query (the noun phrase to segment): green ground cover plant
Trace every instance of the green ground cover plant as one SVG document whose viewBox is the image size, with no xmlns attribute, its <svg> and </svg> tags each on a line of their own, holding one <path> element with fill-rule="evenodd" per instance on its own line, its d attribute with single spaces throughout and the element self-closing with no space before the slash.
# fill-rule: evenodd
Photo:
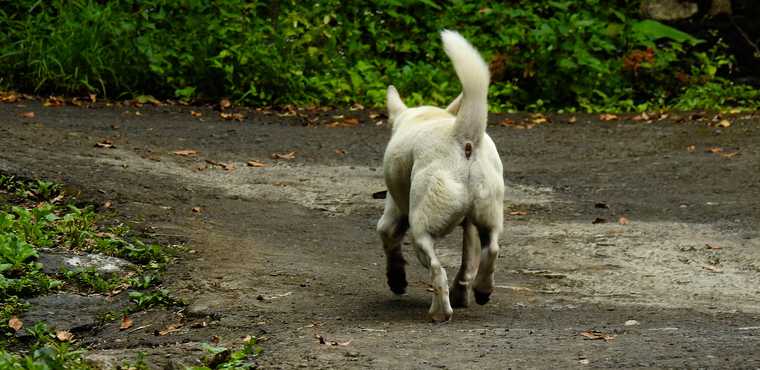
<svg viewBox="0 0 760 370">
<path fill-rule="evenodd" d="M 435 1 L 419 0 L 338 1 L 146 0 L 55 1 L 20 0 L 3 2 L 0 12 L 0 88 L 32 93 L 127 98 L 149 94 L 158 98 L 211 101 L 222 99 L 253 105 L 287 104 L 349 107 L 355 103 L 383 107 L 386 85 L 395 84 L 410 104 L 445 104 L 459 93 L 459 84 L 441 48 L 438 32 L 444 28 L 460 30 L 491 61 L 493 80 L 490 92 L 491 110 L 634 111 L 668 108 L 691 109 L 758 108 L 759 91 L 743 86 L 735 86 L 725 78 L 732 67 L 732 57 L 720 42 L 698 40 L 673 28 L 651 20 L 640 20 L 637 0 L 464 2 L 460 0 Z"/>
<path fill-rule="evenodd" d="M 169 291 L 159 288 L 164 267 L 189 250 L 187 246 L 168 246 L 150 245 L 133 236 L 126 238 L 135 232 L 124 224 L 107 229 L 101 221 L 107 216 L 96 213 L 92 205 L 76 206 L 83 203 L 63 194 L 60 185 L 36 180 L 20 179 L 0 173 L 0 323 L 0 369 L 88 369 L 87 365 L 80 361 L 82 350 L 69 350 L 69 342 L 56 340 L 54 328 L 48 328 L 44 322 L 39 322 L 32 328 L 23 328 L 35 339 L 29 343 L 18 343 L 9 323 L 28 306 L 26 299 L 55 292 L 104 293 L 117 294 L 130 287 L 129 299 L 135 304 L 124 312 L 108 312 L 103 315 L 102 322 L 117 320 L 125 315 L 157 306 L 185 306 L 186 302 L 171 297 Z M 106 276 L 92 268 L 70 271 L 62 267 L 59 274 L 44 274 L 41 264 L 35 261 L 41 250 L 50 253 L 63 252 L 96 253 L 124 258 L 134 264 L 134 272 L 121 276 L 114 274 Z M 18 349 L 28 347 L 27 354 L 18 354 Z M 11 347 L 17 350 L 15 354 L 9 352 Z"/>
</svg>

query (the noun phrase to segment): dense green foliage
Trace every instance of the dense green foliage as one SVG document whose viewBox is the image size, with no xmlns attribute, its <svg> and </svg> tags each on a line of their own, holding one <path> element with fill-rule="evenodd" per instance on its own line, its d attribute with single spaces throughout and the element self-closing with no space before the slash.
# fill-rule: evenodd
<svg viewBox="0 0 760 370">
<path fill-rule="evenodd" d="M 639 110 L 669 107 L 690 108 L 757 107 L 758 91 L 735 86 L 719 77 L 729 71 L 731 58 L 721 44 L 708 45 L 659 22 L 639 19 L 637 0 L 466 2 L 459 0 L 298 1 L 292 0 L 255 1 L 233 0 L 74 0 L 49 2 L 18 0 L 3 2 L 0 17 L 0 87 L 35 93 L 80 94 L 93 93 L 114 98 L 150 94 L 160 98 L 223 98 L 254 105 L 283 104 L 349 106 L 355 102 L 382 107 L 387 84 L 395 84 L 410 103 L 446 103 L 458 94 L 459 84 L 441 48 L 438 32 L 444 28 L 460 30 L 492 64 L 491 108 L 495 110 Z"/>
</svg>

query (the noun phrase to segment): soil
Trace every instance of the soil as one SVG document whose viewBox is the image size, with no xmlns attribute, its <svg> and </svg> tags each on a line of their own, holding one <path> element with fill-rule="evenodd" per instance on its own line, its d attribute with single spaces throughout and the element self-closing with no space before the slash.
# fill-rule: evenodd
<svg viewBox="0 0 760 370">
<path fill-rule="evenodd" d="M 132 315 L 136 330 L 118 331 L 118 322 L 76 333 L 88 349 L 87 358 L 106 367 L 136 358 L 139 350 L 153 368 L 179 368 L 178 364 L 199 365 L 206 354 L 201 343 L 238 348 L 247 335 L 256 336 L 263 351 L 251 360 L 262 369 L 320 368 L 467 369 L 547 368 L 760 368 L 760 156 L 760 116 L 722 113 L 731 126 L 714 125 L 717 113 L 703 114 L 708 120 L 688 119 L 689 113 L 671 112 L 667 120 L 633 121 L 633 113 L 608 122 L 595 115 L 553 115 L 528 129 L 519 122 L 534 120 L 524 114 L 494 114 L 488 130 L 503 158 L 507 186 L 506 217 L 494 292 L 488 305 L 456 309 L 450 323 L 431 323 L 427 312 L 431 301 L 427 271 L 417 264 L 407 243 L 409 289 L 396 297 L 386 286 L 383 255 L 375 227 L 384 203 L 372 194 L 383 190 L 382 153 L 391 133 L 370 110 L 298 112 L 321 119 L 316 127 L 302 127 L 308 120 L 283 111 L 232 110 L 249 117 L 243 122 L 221 120 L 218 112 L 202 107 L 164 106 L 85 108 L 71 106 L 43 108 L 43 101 L 28 100 L 0 106 L 0 169 L 8 173 L 66 184 L 68 193 L 95 202 L 101 212 L 116 212 L 115 219 L 152 232 L 166 243 L 185 243 L 195 250 L 170 267 L 163 286 L 190 304 L 184 308 L 159 308 Z M 442 240 L 436 251 L 451 278 L 459 266 L 461 235 L 456 232 Z M 153 335 L 180 320 L 181 312 L 189 323 L 169 335 Z M 342 122 L 341 115 L 360 119 L 357 126 L 328 127 L 319 123 Z M 104 139 L 113 141 L 117 148 L 95 147 Z M 293 153 L 293 158 L 271 158 L 272 153 Z M 247 166 L 248 161 L 264 162 L 268 167 Z M 340 345 L 322 345 L 315 335 Z M 184 150 L 198 151 L 186 156 L 171 153 Z M 609 339 L 587 338 L 589 331 Z M 33 119 L 17 116 L 34 111 Z M 214 163 L 235 166 L 230 171 Z M 519 124 L 501 126 L 508 119 Z"/>
</svg>

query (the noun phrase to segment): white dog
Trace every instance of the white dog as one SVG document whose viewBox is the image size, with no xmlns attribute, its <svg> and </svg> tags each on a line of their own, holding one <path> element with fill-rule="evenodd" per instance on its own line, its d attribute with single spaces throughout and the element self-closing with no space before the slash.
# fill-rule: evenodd
<svg viewBox="0 0 760 370">
<path fill-rule="evenodd" d="M 405 106 L 395 88 L 389 85 L 387 93 L 388 121 L 394 132 L 384 155 L 384 176 L 388 190 L 384 213 L 377 226 L 386 257 L 388 285 L 394 293 L 403 294 L 407 285 L 405 270 L 406 263 L 401 250 L 401 241 L 409 228 L 416 255 L 421 264 L 430 270 L 434 297 L 429 313 L 434 321 L 448 321 L 453 313 L 452 307 L 468 307 L 472 294 L 478 304 L 486 304 L 494 288 L 493 275 L 499 250 L 498 239 L 503 227 L 503 198 L 504 188 L 502 163 L 494 143 L 485 132 L 487 123 L 487 98 L 490 76 L 488 67 L 475 48 L 457 32 L 445 30 L 441 33 L 445 52 L 451 59 L 464 91 L 446 110 L 429 106 L 410 108 Z M 463 227 L 463 252 L 461 268 L 449 293 L 447 276 L 434 252 L 435 242 L 459 225 Z"/>
</svg>

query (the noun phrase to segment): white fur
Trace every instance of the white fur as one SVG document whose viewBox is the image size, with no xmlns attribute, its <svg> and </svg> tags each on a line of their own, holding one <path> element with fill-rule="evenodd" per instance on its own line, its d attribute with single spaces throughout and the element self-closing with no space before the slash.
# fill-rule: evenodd
<svg viewBox="0 0 760 370">
<path fill-rule="evenodd" d="M 384 175 L 388 191 L 384 213 L 377 226 L 386 256 L 388 284 L 396 294 L 404 293 L 407 285 L 405 274 L 406 263 L 401 250 L 401 243 L 406 231 L 410 230 L 415 252 L 420 263 L 430 271 L 434 294 L 430 315 L 434 321 L 448 321 L 453 313 L 452 307 L 468 307 L 474 294 L 477 303 L 486 304 L 493 289 L 493 273 L 499 250 L 497 242 L 503 227 L 503 198 L 504 188 L 502 164 L 494 143 L 486 133 L 488 87 L 490 78 L 488 67 L 477 51 L 458 32 L 445 30 L 441 33 L 445 51 L 452 61 L 462 85 L 463 93 L 445 109 L 428 106 L 406 108 L 394 86 L 388 86 L 387 98 L 388 114 L 393 133 L 384 156 Z M 435 242 L 459 225 L 464 229 L 462 266 L 449 293 L 447 275 L 434 253 Z"/>
</svg>

